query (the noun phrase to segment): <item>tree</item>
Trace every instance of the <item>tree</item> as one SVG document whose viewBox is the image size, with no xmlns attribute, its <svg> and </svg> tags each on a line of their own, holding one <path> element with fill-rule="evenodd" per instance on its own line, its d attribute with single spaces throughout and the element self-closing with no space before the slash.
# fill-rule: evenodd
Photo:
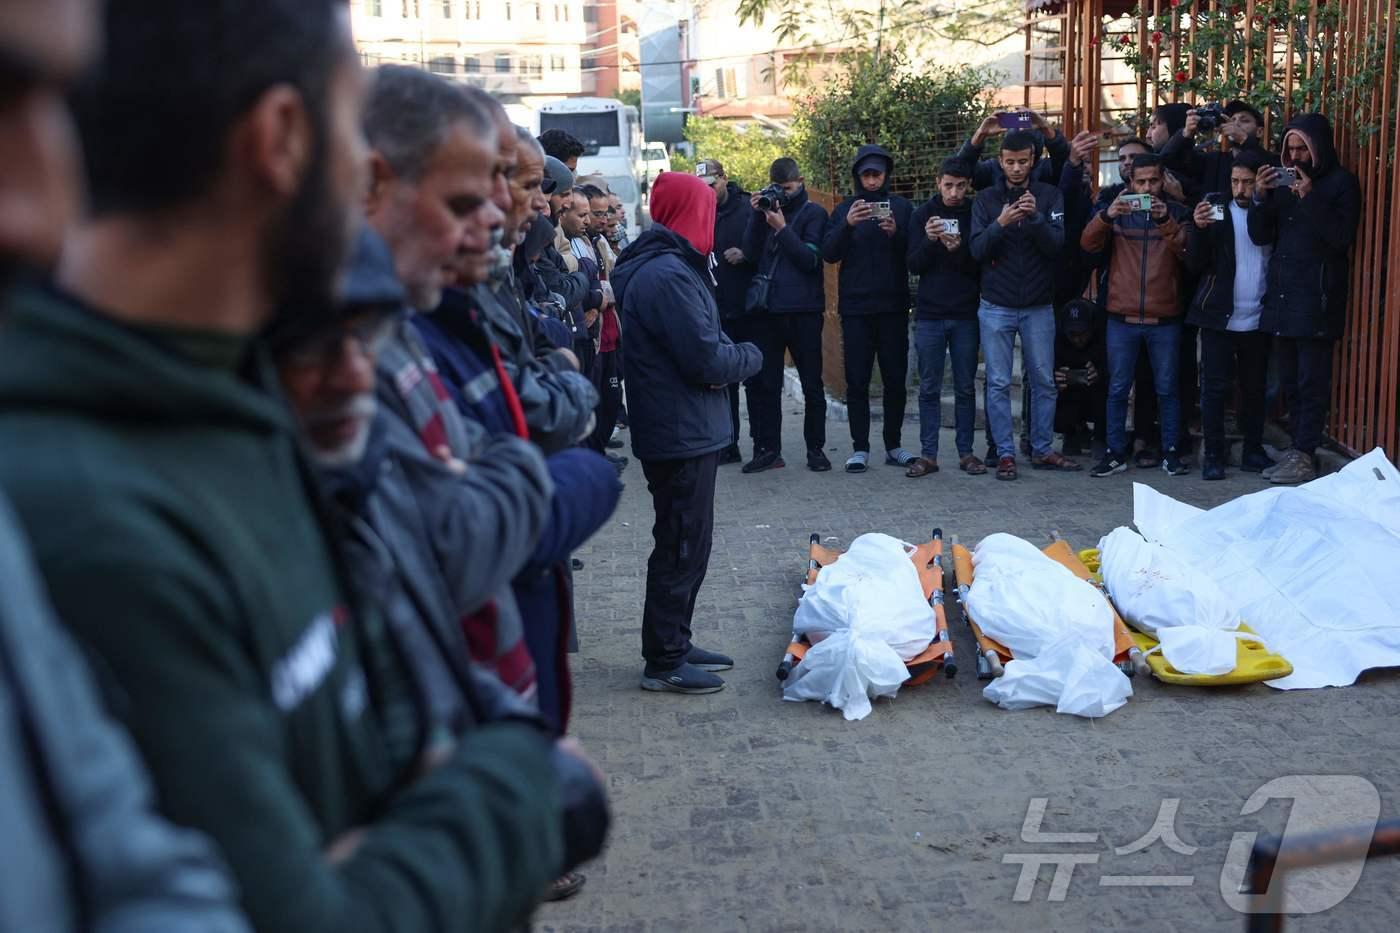
<svg viewBox="0 0 1400 933">
<path fill-rule="evenodd" d="M 691 116 L 686 123 L 685 136 L 694 146 L 696 161 L 703 159 L 718 159 L 723 165 L 727 176 L 749 191 L 757 191 L 768 183 L 768 172 L 772 161 L 785 155 L 784 138 L 755 124 L 739 126 L 731 122 L 709 117 Z M 671 160 L 673 170 L 693 170 L 694 162 L 687 166 L 679 155 L 672 155 Z"/>
<path fill-rule="evenodd" d="M 614 92 L 613 97 L 623 103 L 640 109 L 641 105 L 641 91 L 637 89 L 626 89 Z"/>
</svg>

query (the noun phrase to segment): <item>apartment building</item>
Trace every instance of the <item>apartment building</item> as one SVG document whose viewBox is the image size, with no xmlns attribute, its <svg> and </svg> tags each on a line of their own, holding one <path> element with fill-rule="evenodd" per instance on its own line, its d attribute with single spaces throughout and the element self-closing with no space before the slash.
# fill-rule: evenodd
<svg viewBox="0 0 1400 933">
<path fill-rule="evenodd" d="M 584 93 L 589 96 L 612 97 L 621 91 L 640 90 L 641 84 L 638 20 L 641 3 L 636 0 L 584 0 L 583 13 L 587 30 L 582 63 Z"/>
<path fill-rule="evenodd" d="M 506 99 L 528 104 L 584 93 L 582 57 L 590 28 L 585 21 L 583 0 L 351 0 L 351 16 L 356 43 L 366 64 L 397 63 L 419 65 L 457 80 L 478 85 Z"/>
</svg>

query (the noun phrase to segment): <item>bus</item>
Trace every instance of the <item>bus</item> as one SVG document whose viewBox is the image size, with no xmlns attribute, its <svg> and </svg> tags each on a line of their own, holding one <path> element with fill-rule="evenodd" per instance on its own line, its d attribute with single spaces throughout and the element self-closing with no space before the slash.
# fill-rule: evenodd
<svg viewBox="0 0 1400 933">
<path fill-rule="evenodd" d="M 570 98 L 539 106 L 537 113 L 537 135 L 551 129 L 560 129 L 576 137 L 585 147 L 584 157 L 592 164 L 608 166 L 607 175 L 617 174 L 616 167 L 625 163 L 629 167 L 626 173 L 637 179 L 642 171 L 642 147 L 640 122 L 637 109 L 612 98 Z"/>
</svg>

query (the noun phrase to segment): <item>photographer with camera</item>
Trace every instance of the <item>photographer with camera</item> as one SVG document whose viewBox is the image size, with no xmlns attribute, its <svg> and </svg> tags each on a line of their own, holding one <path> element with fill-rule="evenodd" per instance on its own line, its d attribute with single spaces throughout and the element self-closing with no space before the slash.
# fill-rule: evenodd
<svg viewBox="0 0 1400 933">
<path fill-rule="evenodd" d="M 1262 447 L 1267 367 L 1272 337 L 1258 328 L 1272 244 L 1258 245 L 1248 235 L 1248 214 L 1253 202 L 1257 172 L 1267 164 L 1261 149 L 1241 149 L 1235 155 L 1230 198 L 1211 193 L 1194 211 L 1187 262 L 1202 277 L 1186 320 L 1200 328 L 1201 346 L 1203 458 L 1200 471 L 1203 480 L 1223 480 L 1228 458 L 1224 427 L 1225 404 L 1238 379 L 1241 401 L 1237 419 L 1244 437 L 1241 470 L 1258 473 L 1274 464 Z"/>
<path fill-rule="evenodd" d="M 979 344 L 977 313 L 980 297 L 980 270 L 969 245 L 972 220 L 971 165 L 952 157 L 941 164 L 937 193 L 917 209 L 911 221 L 907 261 L 908 269 L 920 277 L 916 301 L 915 339 L 919 371 L 920 456 L 909 466 L 905 476 L 918 477 L 937 472 L 944 362 L 951 357 L 954 392 L 955 433 L 960 469 L 972 475 L 984 475 L 988 468 L 973 452 L 973 436 L 976 413 L 975 384 Z"/>
<path fill-rule="evenodd" d="M 785 353 L 791 352 L 799 375 L 804 398 L 804 436 L 809 469 L 821 473 L 832 467 L 822 449 L 825 443 L 826 396 L 822 380 L 822 328 L 825 299 L 820 245 L 828 214 L 809 199 L 797 162 L 786 157 L 775 160 L 770 167 L 770 185 L 750 198 L 754 213 L 748 224 L 743 252 L 759 266 L 745 301 L 749 313 L 754 314 L 764 363 L 759 381 L 759 418 L 755 457 L 741 468 L 745 474 L 781 467 L 783 366 Z"/>
<path fill-rule="evenodd" d="M 849 419 L 854 454 L 845 463 L 846 473 L 864 473 L 868 467 L 870 419 L 869 388 L 877 355 L 883 386 L 883 437 L 886 465 L 907 466 L 915 457 L 901 446 L 901 435 L 907 397 L 905 385 L 908 365 L 910 297 L 905 252 L 913 204 L 889 190 L 894 163 L 888 152 L 877 145 L 860 146 L 851 165 L 855 192 L 835 208 L 823 236 L 822 257 L 827 263 L 840 263 L 839 303 Z"/>
<path fill-rule="evenodd" d="M 1247 228 L 1255 244 L 1273 244 L 1260 327 L 1277 339 L 1280 381 L 1290 409 L 1292 447 L 1277 465 L 1263 471 L 1272 483 L 1292 485 L 1315 478 L 1314 451 L 1320 442 L 1330 402 L 1333 343 L 1343 333 L 1349 282 L 1348 257 L 1360 219 L 1361 195 L 1358 178 L 1339 164 L 1328 119 L 1320 114 L 1302 114 L 1289 123 L 1283 139 L 1282 169 L 1267 165 L 1259 169 Z"/>
<path fill-rule="evenodd" d="M 1202 195 L 1232 192 L 1232 175 L 1236 155 L 1242 152 L 1257 152 L 1262 163 L 1278 164 L 1278 156 L 1262 147 L 1264 123 L 1262 113 L 1243 100 L 1233 100 L 1225 104 L 1211 103 L 1187 111 L 1183 128 L 1171 136 L 1161 148 L 1160 154 L 1167 168 L 1190 180 Z M 1221 148 L 1213 137 L 1217 134 L 1226 148 Z M 1198 149 L 1197 142 L 1202 135 L 1207 138 Z"/>
<path fill-rule="evenodd" d="M 984 148 L 990 138 L 1000 133 L 1020 131 L 1029 135 L 1033 141 L 1033 167 L 1029 176 L 1035 181 L 1055 184 L 1066 161 L 1071 157 L 1071 142 L 1039 112 L 1021 108 L 992 114 L 986 117 L 970 137 L 952 157 L 971 165 L 973 172 L 972 188 L 976 191 L 991 187 L 1001 175 L 1000 158 L 983 158 Z"/>
<path fill-rule="evenodd" d="M 1181 333 L 1181 304 L 1179 292 L 1187 243 L 1186 209 L 1163 198 L 1163 168 L 1156 154 L 1141 154 L 1132 161 L 1131 193 L 1125 193 L 1091 219 L 1081 238 L 1081 247 L 1092 256 L 1105 256 L 1108 264 L 1106 287 L 1100 298 L 1108 314 L 1106 338 L 1109 372 L 1107 411 L 1107 451 L 1091 472 L 1093 477 L 1105 477 L 1127 470 L 1126 416 L 1129 392 L 1132 386 L 1140 349 L 1146 346 L 1158 401 L 1163 470 L 1172 476 L 1189 472 L 1177 449 L 1181 418 L 1177 382 Z"/>
<path fill-rule="evenodd" d="M 1057 267 L 1064 257 L 1064 199 L 1058 187 L 1031 180 L 1035 143 L 1029 133 L 1009 132 L 1002 141 L 1000 157 L 1002 174 L 993 186 L 979 193 L 973 205 L 971 252 L 982 268 L 982 287 L 978 318 L 988 382 L 987 418 L 998 453 L 996 477 L 1000 480 L 1018 479 L 1009 395 L 1016 335 L 1021 337 L 1024 374 L 1031 385 L 1030 430 L 1033 468 L 1075 471 L 1081 466 L 1052 450 L 1055 394 L 1052 372 L 1055 329 L 1053 306 Z"/>
</svg>

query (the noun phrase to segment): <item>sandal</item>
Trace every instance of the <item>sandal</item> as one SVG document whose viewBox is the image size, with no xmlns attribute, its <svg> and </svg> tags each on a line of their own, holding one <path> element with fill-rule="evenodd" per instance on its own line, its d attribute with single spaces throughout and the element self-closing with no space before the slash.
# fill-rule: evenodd
<svg viewBox="0 0 1400 933">
<path fill-rule="evenodd" d="M 968 454 L 961 457 L 959 462 L 959 466 L 961 470 L 971 475 L 983 475 L 987 473 L 987 468 L 983 460 L 974 454 Z"/>
<path fill-rule="evenodd" d="M 543 899 L 548 902 L 555 902 L 564 900 L 575 895 L 584 885 L 586 878 L 581 872 L 568 872 L 551 882 L 547 888 Z"/>
<path fill-rule="evenodd" d="M 996 474 L 996 479 L 1010 481 L 1018 479 L 1018 473 L 1015 458 L 1009 455 L 1000 457 L 997 468 Z"/>
<path fill-rule="evenodd" d="M 1043 457 L 1032 457 L 1032 463 L 1033 469 L 1042 470 L 1053 470 L 1065 472 L 1073 472 L 1082 470 L 1082 465 L 1052 450 Z"/>
<path fill-rule="evenodd" d="M 920 477 L 931 473 L 935 473 L 939 471 L 939 467 L 936 460 L 921 456 L 915 458 L 910 464 L 905 473 L 906 477 Z"/>
</svg>

